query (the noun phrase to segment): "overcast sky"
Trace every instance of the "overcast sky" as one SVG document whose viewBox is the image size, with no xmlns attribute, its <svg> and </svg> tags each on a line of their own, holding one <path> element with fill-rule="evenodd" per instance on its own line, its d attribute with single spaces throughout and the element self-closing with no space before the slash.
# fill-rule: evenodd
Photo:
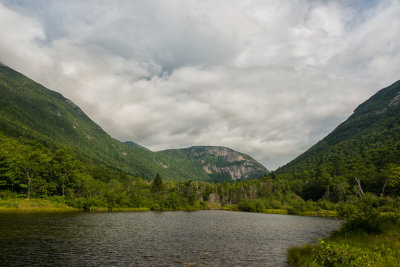
<svg viewBox="0 0 400 267">
<path fill-rule="evenodd" d="M 272 170 L 281 166 L 297 156 L 321 139 L 349 116 L 358 105 L 380 89 L 400 79 L 400 1 L 325 0 L 211 1 L 170 0 L 154 1 L 90 1 L 0 0 L 0 61 L 75 102 L 97 123 L 112 136 L 122 141 L 132 140 L 153 150 L 201 145 L 222 145 L 249 154 Z"/>
</svg>

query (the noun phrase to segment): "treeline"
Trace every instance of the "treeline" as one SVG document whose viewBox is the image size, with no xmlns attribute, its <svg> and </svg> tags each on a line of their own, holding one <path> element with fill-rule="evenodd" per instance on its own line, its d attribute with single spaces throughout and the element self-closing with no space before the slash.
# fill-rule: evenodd
<svg viewBox="0 0 400 267">
<path fill-rule="evenodd" d="M 307 202 L 293 192 L 291 184 L 287 181 L 270 177 L 235 183 L 212 183 L 192 181 L 181 183 L 174 182 L 164 179 L 158 175 L 152 180 L 132 176 L 99 163 L 80 158 L 67 148 L 58 148 L 50 149 L 35 141 L 24 139 L 18 140 L 4 136 L 0 136 L 0 184 L 1 196 L 6 197 L 14 196 L 32 198 L 57 197 L 69 205 L 79 208 L 90 209 L 98 207 L 115 208 L 139 208 L 144 207 L 156 210 L 173 210 L 219 208 L 223 206 L 238 205 L 239 209 L 247 211 L 261 211 L 265 209 L 289 209 L 294 208 L 302 210 L 310 209 L 311 202 Z"/>
<path fill-rule="evenodd" d="M 40 143 L 26 139 L 15 139 L 0 135 L 0 197 L 16 197 L 39 198 L 52 197 L 71 206 L 88 210 L 100 207 L 111 209 L 116 208 L 148 208 L 154 210 L 178 210 L 220 208 L 224 206 L 244 211 L 262 212 L 267 209 L 282 209 L 292 213 L 326 210 L 338 210 L 343 202 L 365 193 L 355 180 L 341 178 L 337 176 L 331 176 L 323 170 L 319 173 L 301 178 L 286 174 L 276 175 L 272 172 L 267 176 L 258 179 L 231 183 L 214 183 L 191 181 L 180 183 L 171 181 L 158 175 L 153 180 L 135 177 L 101 163 L 92 161 L 86 158 L 80 158 L 72 151 L 66 148 L 48 148 Z M 391 199 L 396 203 L 395 197 L 397 193 L 400 168 L 394 164 L 387 173 L 386 184 L 381 200 L 390 203 Z"/>
<path fill-rule="evenodd" d="M 299 164 L 288 172 L 279 172 L 281 178 L 292 180 L 297 186 L 294 191 L 305 199 L 309 199 L 316 200 L 325 197 L 334 202 L 345 200 L 347 196 L 355 194 L 361 196 L 364 192 L 369 192 L 379 196 L 390 196 L 394 197 L 400 195 L 400 142 L 395 142 L 385 145 L 380 144 L 373 148 L 369 148 L 365 147 L 348 155 L 338 148 L 325 156 L 314 161 L 309 161 Z"/>
</svg>

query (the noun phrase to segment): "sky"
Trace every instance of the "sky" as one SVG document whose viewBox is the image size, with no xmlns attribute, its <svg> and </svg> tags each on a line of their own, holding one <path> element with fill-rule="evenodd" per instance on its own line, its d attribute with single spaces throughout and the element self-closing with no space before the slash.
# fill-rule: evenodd
<svg viewBox="0 0 400 267">
<path fill-rule="evenodd" d="M 267 1 L 203 0 L 90 1 L 70 0 L 47 1 L 43 0 L 0 0 L 0 61 L 54 91 L 58 91 L 81 107 L 83 111 L 113 137 L 121 141 L 132 140 L 154 151 L 198 145 L 215 145 L 226 146 L 250 155 L 271 170 L 283 165 L 296 157 L 320 140 L 351 115 L 355 108 L 379 90 L 400 79 L 400 0 L 363 1 L 359 0 L 271 0 Z"/>
</svg>

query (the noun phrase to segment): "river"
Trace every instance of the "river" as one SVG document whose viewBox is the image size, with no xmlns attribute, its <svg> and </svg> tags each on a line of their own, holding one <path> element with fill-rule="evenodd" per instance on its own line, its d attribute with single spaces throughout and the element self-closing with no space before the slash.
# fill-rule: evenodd
<svg viewBox="0 0 400 267">
<path fill-rule="evenodd" d="M 211 211 L 178 212 L 107 212 L 101 213 L 89 212 L 43 213 L 0 213 L 0 266 L 285 266 L 287 247 L 316 242 L 318 238 L 326 237 L 333 230 L 339 228 L 340 220 L 324 218 L 222 211 Z"/>
</svg>

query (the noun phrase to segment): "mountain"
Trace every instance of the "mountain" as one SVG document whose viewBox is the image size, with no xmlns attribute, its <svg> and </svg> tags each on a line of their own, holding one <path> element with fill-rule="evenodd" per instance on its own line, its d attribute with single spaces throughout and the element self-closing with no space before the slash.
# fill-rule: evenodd
<svg viewBox="0 0 400 267">
<path fill-rule="evenodd" d="M 0 129 L 5 135 L 17 138 L 21 136 L 42 142 L 47 146 L 55 145 L 69 147 L 83 155 L 90 158 L 130 173 L 147 177 L 153 176 L 158 170 L 152 160 L 152 152 L 138 147 L 130 147 L 112 138 L 96 124 L 75 104 L 70 100 L 65 98 L 59 93 L 49 90 L 19 73 L 5 66 L 0 66 Z"/>
<path fill-rule="evenodd" d="M 38 141 L 48 147 L 55 147 L 64 146 L 70 148 L 81 156 L 122 171 L 147 178 L 153 178 L 158 173 L 164 178 L 177 181 L 196 180 L 209 180 L 215 178 L 205 171 L 202 165 L 197 161 L 183 152 L 175 151 L 167 151 L 153 152 L 142 146 L 130 141 L 123 143 L 111 137 L 95 123 L 72 101 L 55 92 L 48 89 L 6 66 L 0 64 L 0 133 L 13 138 L 23 137 Z M 243 177 L 255 177 L 252 173 L 258 173 L 257 170 L 247 167 L 243 167 Z M 228 176 L 221 175 L 225 179 L 230 180 Z"/>
<path fill-rule="evenodd" d="M 364 187 L 371 191 L 377 191 L 382 189 L 385 178 L 392 167 L 400 165 L 400 80 L 390 86 L 379 91 L 369 99 L 357 107 L 352 115 L 323 139 L 309 149 L 307 151 L 276 171 L 277 174 L 287 173 L 299 178 L 307 179 L 311 177 L 320 177 L 324 176 L 337 177 L 345 177 L 349 181 L 354 181 L 355 178 L 363 180 Z"/>
<path fill-rule="evenodd" d="M 226 147 L 214 146 L 194 146 L 189 148 L 179 149 L 172 149 L 159 152 L 160 154 L 175 155 L 179 154 L 197 162 L 213 181 L 226 181 L 257 178 L 265 175 L 269 172 L 265 167 L 249 156 Z"/>
</svg>

